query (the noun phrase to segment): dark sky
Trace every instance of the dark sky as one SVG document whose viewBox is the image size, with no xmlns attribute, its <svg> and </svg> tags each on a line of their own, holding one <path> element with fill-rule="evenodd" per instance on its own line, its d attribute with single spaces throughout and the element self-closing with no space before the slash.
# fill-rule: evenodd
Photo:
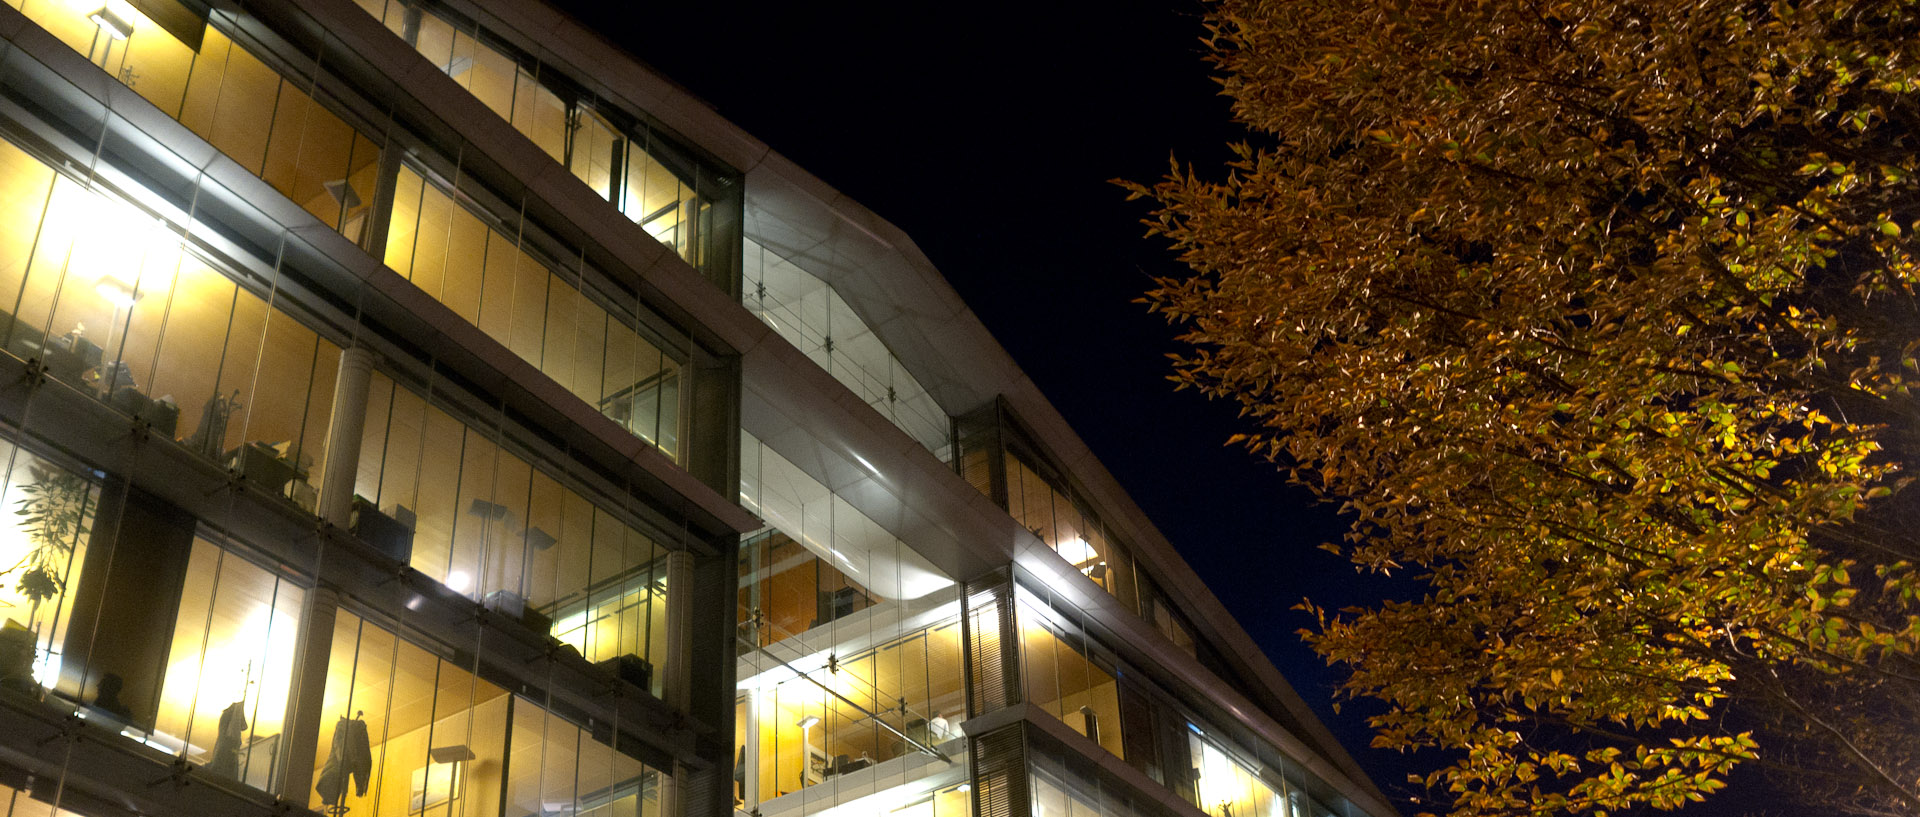
<svg viewBox="0 0 1920 817">
<path fill-rule="evenodd" d="M 1408 795 L 1406 757 L 1366 747 L 1370 735 L 1355 705 L 1334 714 L 1332 692 L 1338 678 L 1294 634 L 1309 621 L 1291 607 L 1305 596 L 1332 608 L 1376 602 L 1391 591 L 1314 546 L 1339 537 L 1345 525 L 1266 464 L 1222 442 L 1239 428 L 1233 407 L 1172 389 L 1165 354 L 1176 349 L 1169 326 L 1134 301 L 1159 277 L 1183 272 L 1163 244 L 1143 238 L 1144 203 L 1130 201 L 1109 179 L 1154 180 L 1167 171 L 1170 154 L 1219 177 L 1229 142 L 1243 138 L 1203 59 L 1201 4 L 1187 0 L 1068 4 L 1044 2 L 904 3 L 651 3 L 634 19 L 624 4 L 561 3 L 787 157 L 906 231 L 1173 543 L 1384 791 Z M 1692 808 L 1691 815 L 1738 811 Z"/>
</svg>

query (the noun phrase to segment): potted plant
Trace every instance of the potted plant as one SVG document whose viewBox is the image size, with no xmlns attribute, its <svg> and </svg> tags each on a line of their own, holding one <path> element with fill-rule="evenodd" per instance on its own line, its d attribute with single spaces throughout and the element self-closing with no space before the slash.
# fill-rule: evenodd
<svg viewBox="0 0 1920 817">
<path fill-rule="evenodd" d="M 65 590 L 64 573 L 75 543 L 87 535 L 92 485 L 81 475 L 35 462 L 28 466 L 32 480 L 19 486 L 22 495 L 15 512 L 22 530 L 27 534 L 33 548 L 15 565 L 0 573 L 0 578 L 18 572 L 17 588 L 32 604 L 27 618 L 34 619 L 41 603 Z"/>
</svg>

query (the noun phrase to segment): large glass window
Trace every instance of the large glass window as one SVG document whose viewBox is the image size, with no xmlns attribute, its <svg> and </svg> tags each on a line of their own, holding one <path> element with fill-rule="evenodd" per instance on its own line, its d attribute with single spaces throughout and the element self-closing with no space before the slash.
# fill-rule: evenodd
<svg viewBox="0 0 1920 817">
<path fill-rule="evenodd" d="M 753 667 L 757 672 L 741 681 L 744 743 L 737 796 L 745 805 L 774 799 L 844 775 L 850 775 L 906 757 L 928 759 L 923 749 L 943 747 L 958 752 L 959 723 L 965 718 L 958 609 L 945 618 L 876 645 L 850 644 L 851 652 L 803 656 Z M 896 764 L 879 772 L 890 777 L 906 773 L 906 765 Z M 914 777 L 933 771 L 920 767 Z"/>
<path fill-rule="evenodd" d="M 1157 809 L 1136 807 L 1125 791 L 1105 783 L 1098 775 L 1070 766 L 1071 757 L 1042 751 L 1036 747 L 1029 749 L 1031 776 L 1032 817 L 1141 817 L 1158 813 Z M 1238 817 L 1283 817 L 1287 816 L 1260 813 L 1243 815 Z"/>
<path fill-rule="evenodd" d="M 750 239 L 745 242 L 743 300 L 751 311 L 853 392 L 943 461 L 949 457 L 949 418 L 922 385 L 908 371 L 844 299 L 823 280 Z"/>
<path fill-rule="evenodd" d="M 785 806 L 768 803 L 830 781 L 864 791 L 854 781 L 884 780 L 898 785 L 880 814 L 906 804 L 938 803 L 943 774 L 956 768 L 933 757 L 936 752 L 950 757 L 961 751 L 958 726 L 966 711 L 957 586 L 896 538 L 779 455 L 748 436 L 743 439 L 743 502 L 774 526 L 743 544 L 740 558 L 736 798 L 742 808 L 775 813 Z"/>
<path fill-rule="evenodd" d="M 823 559 L 795 539 L 778 531 L 767 531 L 742 543 L 739 559 L 739 580 L 737 621 L 741 622 L 742 635 L 736 649 L 746 652 L 797 636 L 872 607 L 878 599 L 836 567 L 831 559 Z"/>
<path fill-rule="evenodd" d="M 1296 784 L 1307 773 L 1241 724 L 1230 720 L 1214 721 L 1194 715 L 1187 705 L 1195 699 L 1164 690 L 1135 668 L 1124 666 L 1101 639 L 1111 639 L 1070 603 L 1042 588 L 1016 585 L 1021 679 L 1028 703 L 1048 713 L 1213 817 L 1310 817 L 1326 811 Z M 1060 765 L 1070 755 L 1035 748 L 1036 810 L 1049 815 L 1121 815 L 1133 813 L 1100 781 Z"/>
<path fill-rule="evenodd" d="M 680 456 L 681 364 L 640 332 L 639 322 L 608 308 L 586 292 L 580 273 L 565 277 L 531 254 L 520 236 L 501 232 L 458 203 L 455 198 L 411 168 L 400 169 L 386 247 L 386 264 L 628 430 L 676 461 Z"/>
<path fill-rule="evenodd" d="M 379 144 L 334 111 L 345 108 L 314 81 L 284 76 L 217 25 L 208 25 L 183 8 L 173 17 L 196 21 L 185 31 L 163 27 L 122 0 L 81 6 L 70 0 L 12 0 L 28 15 L 324 222 L 357 242 L 375 244 L 367 214 L 379 188 Z M 493 229 L 415 171 L 401 169 L 385 243 L 387 263 L 621 425 L 678 461 L 681 456 L 681 365 L 643 334 L 636 322 L 602 306 L 579 278 L 551 272 L 527 252 L 521 237 Z M 694 258 L 701 252 L 682 216 L 698 221 L 711 206 L 642 150 L 627 158 L 629 140 L 587 111 L 571 109 L 504 56 L 435 18 L 416 15 L 422 45 L 470 88 L 552 146 L 555 133 L 584 180 L 602 179 L 601 193 L 660 210 L 645 221 L 650 231 Z M 75 224 L 90 235 L 159 235 L 147 225 L 106 222 L 90 215 Z M 112 300 L 153 299 L 155 285 L 121 272 Z M 124 262 L 129 244 L 97 241 L 98 253 Z M 236 329 L 250 329 L 237 314 Z"/>
<path fill-rule="evenodd" d="M 742 544 L 739 569 L 740 649 L 748 651 L 834 625 L 844 629 L 936 603 L 955 587 L 952 580 L 890 533 L 781 455 L 743 432 L 741 503 L 768 523 L 770 529 Z M 848 620 L 868 608 L 877 610 L 856 622 Z"/>
<path fill-rule="evenodd" d="M 0 347 L 19 358 L 37 360 L 51 377 L 145 421 L 153 433 L 246 474 L 249 479 L 311 509 L 318 492 L 340 348 L 275 306 L 272 289 L 217 267 L 191 249 L 174 227 L 103 190 L 90 190 L 8 143 L 0 143 Z"/>
<path fill-rule="evenodd" d="M 99 503 L 98 485 L 89 476 L 11 444 L 0 442 L 0 459 L 6 466 L 4 490 L 0 492 L 0 589 L 0 687 L 35 695 L 40 687 L 52 687 L 61 672 L 61 660 L 72 610 L 72 592 L 78 585 Z"/>
<path fill-rule="evenodd" d="M 335 619 L 310 807 L 323 813 L 373 817 L 424 815 L 428 817 L 544 817 L 555 814 L 654 817 L 659 814 L 657 771 L 595 739 L 587 730 L 544 709 L 537 701 L 507 691 L 372 622 L 343 609 Z"/>
<path fill-rule="evenodd" d="M 906 804 L 893 809 L 886 813 L 891 817 L 965 817 L 971 814 L 971 784 L 958 784 L 940 788 L 914 798 Z"/>
<path fill-rule="evenodd" d="M 1099 518 L 1034 451 L 1034 447 L 1010 421 L 996 402 L 960 418 L 956 426 L 961 451 L 954 465 L 963 478 L 987 496 L 1004 501 L 1008 513 L 1056 553 L 1166 637 L 1179 649 L 1206 662 L 1209 656 L 1195 638 L 1192 625 L 1145 570 L 1137 566 L 1128 548 L 1109 534 Z M 1219 662 L 1211 662 L 1209 669 L 1219 669 Z"/>
<path fill-rule="evenodd" d="M 377 372 L 372 379 L 355 491 L 368 505 L 410 533 L 409 565 L 456 591 L 518 616 L 537 629 L 547 630 L 595 662 L 629 656 L 650 668 L 665 657 L 667 622 L 665 549 L 605 507 L 540 468 L 494 433 L 466 424 L 418 393 Z M 658 696 L 663 673 L 651 672 L 651 689 Z"/>
<path fill-rule="evenodd" d="M 534 701 L 515 695 L 510 746 L 506 817 L 553 817 L 560 814 L 582 817 L 662 817 L 657 771 L 595 739 L 587 730 L 539 707 Z"/>
<path fill-rule="evenodd" d="M 234 778 L 260 789 L 274 789 L 289 694 L 294 684 L 294 648 L 307 593 L 301 586 L 201 537 L 193 543 L 165 667 L 158 710 L 146 741 L 216 774 Z M 99 691 L 104 675 L 95 684 L 94 709 L 99 709 Z"/>
<path fill-rule="evenodd" d="M 1099 518 L 1087 510 L 1061 487 L 1063 480 L 1047 478 L 1025 458 L 1008 449 L 1003 455 L 1009 513 L 1063 558 L 1130 609 L 1137 609 L 1138 600 L 1133 561 L 1129 553 L 1109 538 Z"/>
<path fill-rule="evenodd" d="M 103 488 L 92 476 L 12 445 L 0 444 L 8 470 L 0 504 L 9 511 L 0 523 L 0 558 L 6 565 L 0 599 L 0 686 L 70 707 L 90 721 L 218 775 L 264 790 L 275 790 L 286 709 L 293 682 L 293 648 L 307 593 L 302 587 L 212 537 L 186 515 L 115 480 Z"/>
<path fill-rule="evenodd" d="M 1119 684 L 1115 674 L 1116 661 L 1087 637 L 1075 621 L 1078 612 L 1066 607 L 1056 610 L 1023 589 L 1019 595 L 1019 618 L 1022 677 L 1027 700 L 1061 720 L 1117 757 L 1125 758 Z"/>
<path fill-rule="evenodd" d="M 1190 726 L 1189 751 L 1194 764 L 1199 807 L 1212 817 L 1239 817 L 1243 815 L 1272 815 L 1276 817 L 1290 817 L 1287 800 L 1282 795 L 1282 786 L 1265 780 L 1223 746 L 1208 738 L 1199 726 Z"/>
<path fill-rule="evenodd" d="M 714 172 L 646 126 L 618 123 L 619 113 L 596 102 L 563 77 L 543 74 L 544 67 L 477 26 L 431 4 L 393 0 L 355 0 L 364 8 L 470 93 L 512 125 L 599 195 L 692 265 L 731 290 L 738 256 L 739 186 L 731 176 Z"/>
<path fill-rule="evenodd" d="M 213 25 L 181 5 L 163 26 L 121 0 L 10 0 L 26 16 L 102 68 L 334 229 L 360 241 L 379 163 L 379 144 L 336 114 L 312 81 L 286 77 Z M 159 5 L 174 0 L 150 0 Z"/>
</svg>

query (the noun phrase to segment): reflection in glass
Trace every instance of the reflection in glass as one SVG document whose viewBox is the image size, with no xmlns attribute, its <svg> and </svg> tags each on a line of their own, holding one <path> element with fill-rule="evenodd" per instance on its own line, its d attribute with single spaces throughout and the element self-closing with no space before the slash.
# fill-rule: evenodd
<svg viewBox="0 0 1920 817">
<path fill-rule="evenodd" d="M 745 242 L 743 299 L 747 307 L 782 336 L 941 460 L 949 457 L 949 417 L 843 298 L 826 282 L 749 238 Z"/>
</svg>

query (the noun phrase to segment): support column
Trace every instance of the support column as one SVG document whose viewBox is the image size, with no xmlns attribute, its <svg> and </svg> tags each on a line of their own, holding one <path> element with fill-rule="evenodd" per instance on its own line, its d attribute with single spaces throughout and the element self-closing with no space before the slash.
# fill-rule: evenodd
<svg viewBox="0 0 1920 817">
<path fill-rule="evenodd" d="M 667 603 L 668 619 L 666 653 L 663 682 L 665 701 L 678 712 L 690 712 L 691 696 L 691 666 L 694 646 L 692 637 L 693 601 L 695 583 L 693 554 L 685 550 L 672 550 L 666 556 L 668 598 Z M 730 643 L 725 651 L 731 653 Z"/>
<path fill-rule="evenodd" d="M 298 637 L 293 668 L 295 684 L 285 714 L 281 754 L 285 770 L 278 793 L 284 799 L 303 809 L 310 800 L 324 714 L 322 710 L 339 600 L 338 592 L 328 588 L 319 588 L 310 592 Z"/>
<path fill-rule="evenodd" d="M 683 813 L 680 795 L 681 778 L 689 772 L 684 765 L 676 761 L 670 764 L 671 768 L 658 770 L 657 781 L 657 792 L 660 815 L 664 817 L 693 817 Z"/>
<path fill-rule="evenodd" d="M 355 345 L 342 351 L 338 368 L 328 432 L 318 512 L 323 519 L 340 528 L 348 528 L 366 416 L 366 404 L 374 362 L 373 352 Z"/>
<path fill-rule="evenodd" d="M 1003 567 L 965 585 L 962 600 L 962 624 L 963 646 L 967 659 L 963 665 L 964 685 L 967 691 L 969 719 L 1024 702 L 1024 690 L 1019 659 L 1019 638 L 1014 605 L 1014 593 L 1010 569 Z"/>
</svg>

